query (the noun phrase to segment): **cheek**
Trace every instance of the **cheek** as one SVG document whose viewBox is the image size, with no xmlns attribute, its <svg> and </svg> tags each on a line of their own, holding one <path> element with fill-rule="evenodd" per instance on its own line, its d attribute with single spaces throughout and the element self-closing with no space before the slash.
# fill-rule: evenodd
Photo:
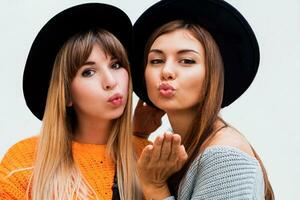
<svg viewBox="0 0 300 200">
<path fill-rule="evenodd" d="M 190 100 L 197 101 L 197 103 L 200 99 L 202 95 L 201 95 L 203 92 L 203 85 L 205 76 L 205 72 L 204 69 L 200 68 L 201 69 L 190 71 L 188 75 L 186 75 L 184 79 L 181 80 L 181 85 L 184 85 L 183 92 L 186 92 L 190 96 Z"/>
<path fill-rule="evenodd" d="M 70 91 L 71 97 L 73 101 L 76 101 L 77 97 L 78 97 L 82 96 L 80 95 L 81 89 L 82 88 L 78 81 L 75 79 L 71 82 L 71 86 Z"/>
<path fill-rule="evenodd" d="M 90 90 L 95 87 L 89 87 L 91 86 L 86 84 L 82 81 L 80 81 L 76 79 L 74 79 L 71 84 L 71 98 L 73 103 L 76 104 L 80 104 L 82 102 L 87 100 L 92 92 Z"/>
<path fill-rule="evenodd" d="M 156 86 L 159 82 L 159 74 L 158 70 L 152 69 L 154 68 L 146 67 L 145 74 L 145 79 L 147 91 L 149 96 L 151 97 L 152 92 L 156 89 Z"/>
<path fill-rule="evenodd" d="M 128 73 L 126 69 L 120 69 L 118 73 L 117 74 L 116 80 L 118 80 L 118 83 L 122 89 L 122 91 L 125 93 L 123 94 L 127 96 L 128 90 L 129 77 Z"/>
</svg>

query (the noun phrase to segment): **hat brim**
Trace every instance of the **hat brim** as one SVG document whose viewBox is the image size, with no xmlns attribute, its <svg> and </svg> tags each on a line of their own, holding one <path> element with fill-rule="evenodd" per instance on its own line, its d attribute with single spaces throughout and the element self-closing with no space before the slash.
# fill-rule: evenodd
<svg viewBox="0 0 300 200">
<path fill-rule="evenodd" d="M 118 38 L 129 54 L 132 43 L 132 25 L 130 20 L 124 12 L 118 8 L 110 5 L 98 3 L 88 3 L 75 6 L 67 9 L 59 13 L 52 18 L 45 24 L 36 37 L 31 47 L 25 66 L 23 77 L 23 92 L 25 99 L 27 105 L 31 111 L 38 119 L 42 120 L 46 102 L 48 89 L 54 62 L 57 54 L 65 42 L 71 37 L 77 33 L 100 28 L 109 31 Z"/>
<path fill-rule="evenodd" d="M 153 106 L 153 104 L 148 97 L 144 77 L 144 52 L 147 41 L 153 32 L 158 28 L 164 24 L 174 20 L 184 20 L 198 24 L 209 32 L 215 40 L 220 50 L 224 65 L 225 76 L 224 91 L 222 107 L 228 106 L 243 94 L 251 84 L 257 72 L 259 63 L 259 47 L 254 33 L 246 20 L 234 7 L 222 0 L 162 0 L 149 8 L 140 16 L 134 25 L 133 29 L 134 39 L 134 54 L 131 58 L 132 65 L 131 69 L 132 75 L 134 92 L 144 101 Z"/>
</svg>

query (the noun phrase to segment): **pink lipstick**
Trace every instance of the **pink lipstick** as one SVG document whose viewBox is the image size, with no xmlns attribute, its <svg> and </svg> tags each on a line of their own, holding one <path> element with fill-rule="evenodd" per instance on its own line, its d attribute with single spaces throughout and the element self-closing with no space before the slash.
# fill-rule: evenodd
<svg viewBox="0 0 300 200">
<path fill-rule="evenodd" d="M 112 95 L 108 100 L 108 102 L 116 106 L 118 106 L 122 104 L 123 100 L 123 96 L 120 94 L 119 93 Z"/>
<path fill-rule="evenodd" d="M 158 88 L 161 95 L 165 97 L 172 97 L 175 93 L 175 88 L 169 84 L 165 83 L 161 83 L 159 86 L 159 88 Z"/>
</svg>

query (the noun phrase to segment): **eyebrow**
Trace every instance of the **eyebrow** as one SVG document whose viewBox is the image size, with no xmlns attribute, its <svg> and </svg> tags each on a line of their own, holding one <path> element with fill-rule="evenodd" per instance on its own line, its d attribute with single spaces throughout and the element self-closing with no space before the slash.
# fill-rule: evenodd
<svg viewBox="0 0 300 200">
<path fill-rule="evenodd" d="M 177 53 L 177 54 L 181 54 L 190 52 L 195 53 L 199 55 L 201 54 L 197 51 L 190 49 L 181 49 L 183 50 L 179 50 Z M 152 49 L 148 52 L 151 53 L 151 52 L 156 53 L 163 54 L 163 51 L 159 49 Z"/>
<path fill-rule="evenodd" d="M 82 66 L 87 65 L 94 65 L 96 63 L 92 61 L 87 61 L 85 62 L 84 62 Z"/>
<path fill-rule="evenodd" d="M 84 62 L 82 66 L 89 65 L 93 65 L 97 64 L 93 61 L 87 61 L 85 62 Z M 113 57 L 112 56 L 111 61 L 114 61 L 119 60 L 115 57 Z"/>
<path fill-rule="evenodd" d="M 201 54 L 197 51 L 190 49 L 185 49 L 178 51 L 177 54 L 189 53 L 190 52 L 195 53 L 200 55 Z"/>
<path fill-rule="evenodd" d="M 151 52 L 156 53 L 163 54 L 163 51 L 158 49 L 152 49 L 148 52 L 151 53 Z"/>
</svg>

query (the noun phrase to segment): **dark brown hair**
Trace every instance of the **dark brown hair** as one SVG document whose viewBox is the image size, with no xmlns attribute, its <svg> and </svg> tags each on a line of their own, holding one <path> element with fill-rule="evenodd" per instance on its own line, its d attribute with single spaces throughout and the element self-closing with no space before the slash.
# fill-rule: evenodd
<svg viewBox="0 0 300 200">
<path fill-rule="evenodd" d="M 169 188 L 172 194 L 176 196 L 179 188 L 180 181 L 182 180 L 191 164 L 194 160 L 205 148 L 206 141 L 214 135 L 217 131 L 214 125 L 219 118 L 226 126 L 228 126 L 218 115 L 220 111 L 223 97 L 224 79 L 224 69 L 221 55 L 218 46 L 210 33 L 203 28 L 196 24 L 186 22 L 182 20 L 174 20 L 160 27 L 152 34 L 147 43 L 145 50 L 145 65 L 146 67 L 148 53 L 152 45 L 157 38 L 162 35 L 168 33 L 181 29 L 188 30 L 190 34 L 202 44 L 205 51 L 205 73 L 206 73 L 203 84 L 202 95 L 201 93 L 202 99 L 197 106 L 196 110 L 196 115 L 186 135 L 183 139 L 183 144 L 188 155 L 188 160 L 181 170 L 170 177 L 168 181 Z M 274 199 L 273 191 L 267 176 L 266 171 L 259 157 L 252 147 L 255 156 L 259 162 L 263 172 L 265 187 L 265 198 L 268 200 Z"/>
</svg>

